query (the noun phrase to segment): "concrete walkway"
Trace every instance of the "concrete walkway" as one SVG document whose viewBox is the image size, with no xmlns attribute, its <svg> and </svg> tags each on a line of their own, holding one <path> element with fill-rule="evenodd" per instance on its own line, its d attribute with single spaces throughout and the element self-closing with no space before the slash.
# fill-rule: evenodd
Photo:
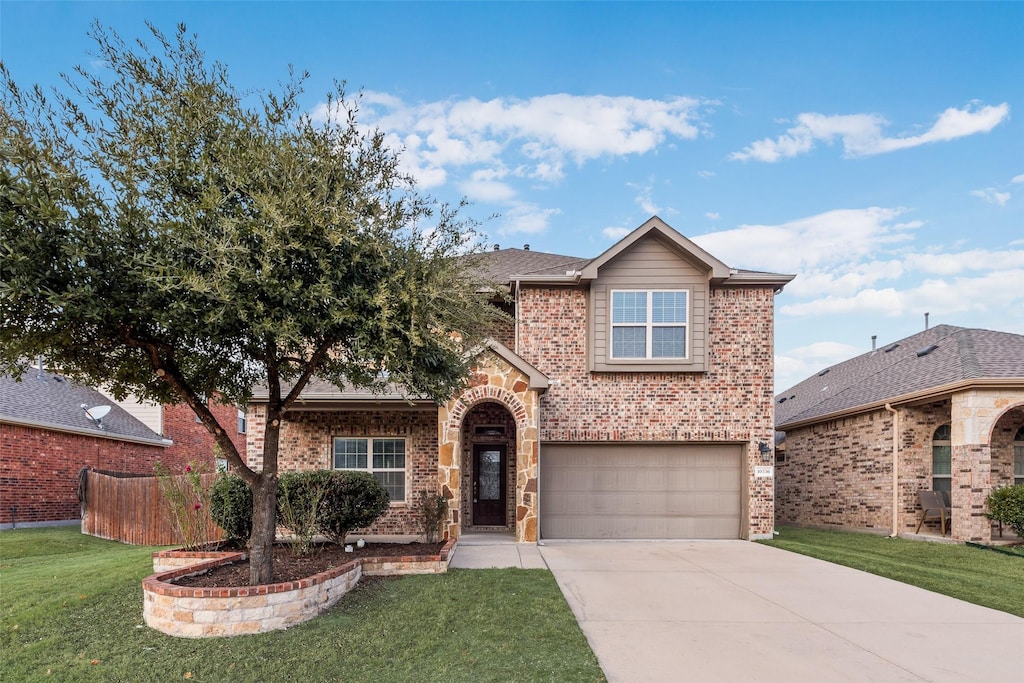
<svg viewBox="0 0 1024 683">
<path fill-rule="evenodd" d="M 759 544 L 741 541 L 583 542 L 547 542 L 540 548 L 610 682 L 673 681 L 980 681 L 1017 681 L 1024 669 L 1024 619 L 855 570 Z"/>
<path fill-rule="evenodd" d="M 496 532 L 464 532 L 461 535 L 453 557 L 449 564 L 450 568 L 476 569 L 517 567 L 531 569 L 547 569 L 536 543 L 516 543 L 512 534 Z"/>
</svg>

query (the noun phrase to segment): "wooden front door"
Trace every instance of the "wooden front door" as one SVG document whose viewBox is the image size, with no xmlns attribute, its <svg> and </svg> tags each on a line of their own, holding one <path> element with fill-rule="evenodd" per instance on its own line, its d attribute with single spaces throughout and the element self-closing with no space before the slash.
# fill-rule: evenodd
<svg viewBox="0 0 1024 683">
<path fill-rule="evenodd" d="M 473 446 L 473 525 L 486 526 L 506 526 L 506 446 L 502 444 L 478 444 Z"/>
</svg>

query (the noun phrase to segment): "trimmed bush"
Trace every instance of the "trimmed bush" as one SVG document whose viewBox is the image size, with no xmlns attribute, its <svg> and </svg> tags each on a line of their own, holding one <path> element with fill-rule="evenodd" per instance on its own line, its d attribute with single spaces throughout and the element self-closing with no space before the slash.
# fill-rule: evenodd
<svg viewBox="0 0 1024 683">
<path fill-rule="evenodd" d="M 344 544 L 346 535 L 352 530 L 369 526 L 378 519 L 388 510 L 390 500 L 386 490 L 371 473 L 343 470 L 324 470 L 328 476 L 327 494 L 323 501 L 319 523 L 319 531 L 336 543 Z"/>
<path fill-rule="evenodd" d="M 438 540 L 441 523 L 446 519 L 448 510 L 448 500 L 442 495 L 422 490 L 414 508 L 416 513 L 420 531 L 424 535 L 426 543 L 434 543 Z"/>
<path fill-rule="evenodd" d="M 210 492 L 210 510 L 213 521 L 224 530 L 228 540 L 235 543 L 242 544 L 248 540 L 252 531 L 253 499 L 251 488 L 237 475 L 221 474 L 214 482 Z"/>
<path fill-rule="evenodd" d="M 987 516 L 991 519 L 999 522 L 1011 528 L 1018 537 L 1024 538 L 1024 484 L 1019 485 L 1007 486 L 993 490 L 986 500 L 988 509 Z"/>
</svg>

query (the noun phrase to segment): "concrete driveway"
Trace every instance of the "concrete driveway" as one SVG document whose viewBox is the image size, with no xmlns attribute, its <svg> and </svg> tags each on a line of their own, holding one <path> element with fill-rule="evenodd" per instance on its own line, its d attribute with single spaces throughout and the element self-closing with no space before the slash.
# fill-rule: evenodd
<svg viewBox="0 0 1024 683">
<path fill-rule="evenodd" d="M 762 545 L 741 541 L 596 542 L 548 541 L 539 549 L 576 616 L 610 682 L 671 681 L 986 681 L 1019 681 L 1024 671 L 1024 619 L 851 569 Z"/>
</svg>

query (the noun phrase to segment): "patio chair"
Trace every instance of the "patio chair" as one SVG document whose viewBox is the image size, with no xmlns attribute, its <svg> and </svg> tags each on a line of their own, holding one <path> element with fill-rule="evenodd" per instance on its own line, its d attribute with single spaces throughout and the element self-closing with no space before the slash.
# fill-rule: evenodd
<svg viewBox="0 0 1024 683">
<path fill-rule="evenodd" d="M 922 510 L 917 528 L 915 533 L 919 533 L 922 526 L 925 521 L 939 519 L 941 522 L 941 527 L 942 535 L 945 536 L 948 527 L 951 520 L 951 509 L 945 502 L 942 492 L 938 491 L 928 491 L 922 490 L 918 492 L 919 494 L 919 499 Z"/>
</svg>

